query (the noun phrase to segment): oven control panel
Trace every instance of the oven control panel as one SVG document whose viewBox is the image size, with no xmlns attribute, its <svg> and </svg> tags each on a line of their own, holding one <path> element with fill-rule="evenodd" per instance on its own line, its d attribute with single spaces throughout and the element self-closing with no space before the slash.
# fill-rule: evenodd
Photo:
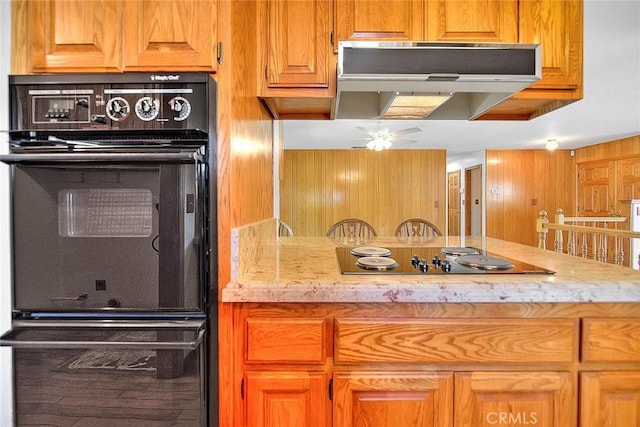
<svg viewBox="0 0 640 427">
<path fill-rule="evenodd" d="M 171 75 L 136 73 L 129 75 L 104 75 L 105 82 L 99 82 L 99 75 L 84 76 L 89 81 L 83 82 L 83 75 L 76 75 L 72 82 L 58 76 L 11 76 L 24 78 L 10 80 L 12 128 L 16 130 L 35 129 L 141 129 L 149 128 L 170 129 L 203 129 L 207 127 L 210 98 L 207 82 L 208 76 L 201 73 L 190 73 Z"/>
</svg>

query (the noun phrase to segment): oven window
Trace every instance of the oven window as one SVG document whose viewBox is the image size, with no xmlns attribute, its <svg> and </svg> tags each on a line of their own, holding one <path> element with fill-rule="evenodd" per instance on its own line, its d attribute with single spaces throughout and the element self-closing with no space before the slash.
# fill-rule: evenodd
<svg viewBox="0 0 640 427">
<path fill-rule="evenodd" d="M 65 189 L 58 192 L 58 230 L 61 237 L 149 237 L 152 232 L 152 207 L 153 199 L 152 192 L 147 189 L 104 189 L 93 188 L 89 189 Z"/>
</svg>

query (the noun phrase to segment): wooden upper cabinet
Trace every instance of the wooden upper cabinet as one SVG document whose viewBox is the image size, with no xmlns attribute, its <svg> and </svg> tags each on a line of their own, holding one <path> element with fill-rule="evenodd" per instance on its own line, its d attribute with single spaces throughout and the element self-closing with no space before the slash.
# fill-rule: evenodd
<svg viewBox="0 0 640 427">
<path fill-rule="evenodd" d="M 426 39 L 430 41 L 487 42 L 518 42 L 518 4 L 516 0 L 461 0 L 457 1 L 437 0 L 427 0 L 426 4 L 427 10 L 425 26 L 426 26 Z"/>
<path fill-rule="evenodd" d="M 581 0 L 567 0 L 563 1 L 549 0 L 519 0 L 519 43 L 538 43 L 542 45 L 542 56 L 543 78 L 531 87 L 537 89 L 580 89 L 582 85 L 583 54 L 582 50 L 583 30 L 583 4 Z M 582 96 L 581 89 L 578 95 Z"/>
<path fill-rule="evenodd" d="M 330 3 L 324 0 L 311 2 L 267 0 L 261 6 L 262 19 L 265 23 L 264 44 L 262 48 L 262 63 L 264 67 L 264 73 L 259 73 L 264 77 L 263 93 L 272 88 L 329 88 L 329 58 L 331 54 L 330 33 Z"/>
<path fill-rule="evenodd" d="M 258 94 L 275 119 L 298 118 L 329 119 L 332 101 L 336 93 L 336 83 L 335 72 L 337 63 L 331 43 L 332 5 L 329 0 L 302 1 L 296 0 L 260 0 L 258 10 L 258 26 L 259 42 L 258 47 L 259 69 L 257 75 L 257 90 Z"/>
<path fill-rule="evenodd" d="M 217 22 L 215 1 L 192 0 L 138 0 L 134 1 L 124 1 L 124 71 L 159 70 L 215 71 L 216 67 L 216 26 Z"/>
<path fill-rule="evenodd" d="M 134 71 L 216 71 L 216 2 L 207 0 L 32 0 L 15 0 L 12 4 L 13 37 L 12 72 L 19 74 L 53 72 L 111 72 Z"/>
<path fill-rule="evenodd" d="M 122 65 L 121 40 L 114 35 L 119 33 L 122 1 L 104 0 L 89 1 L 83 0 L 31 0 L 12 2 L 14 32 L 13 73 L 66 72 L 81 72 L 90 71 L 101 72 L 118 71 Z"/>
<path fill-rule="evenodd" d="M 365 1 L 359 0 L 335 0 L 335 40 L 340 41 L 386 40 L 401 41 L 424 40 L 424 0 Z M 337 52 L 337 42 L 335 46 Z"/>
</svg>

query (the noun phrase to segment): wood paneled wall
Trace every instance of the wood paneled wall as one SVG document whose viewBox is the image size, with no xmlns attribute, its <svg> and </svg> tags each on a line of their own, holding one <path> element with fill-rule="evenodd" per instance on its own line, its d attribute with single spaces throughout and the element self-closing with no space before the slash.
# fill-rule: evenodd
<svg viewBox="0 0 640 427">
<path fill-rule="evenodd" d="M 605 216 L 612 213 L 617 215 L 628 216 L 630 207 L 629 200 L 640 198 L 640 135 L 616 140 L 581 148 L 576 150 L 576 160 L 578 176 L 578 216 Z M 625 227 L 628 228 L 628 222 Z"/>
<path fill-rule="evenodd" d="M 367 150 L 285 150 L 280 177 L 280 219 L 291 225 L 296 236 L 324 236 L 333 223 L 346 218 L 359 218 L 371 224 L 379 235 L 392 236 L 399 222 L 412 217 L 421 217 L 433 222 L 444 234 L 446 221 L 446 150 L 390 150 L 379 152 Z"/>
<path fill-rule="evenodd" d="M 546 210 L 552 218 L 557 208 L 562 208 L 567 216 L 575 216 L 576 195 L 575 163 L 570 150 L 488 150 L 486 157 L 486 226 L 487 236 L 534 246 L 538 245 L 535 230 L 535 221 L 540 210 Z"/>
<path fill-rule="evenodd" d="M 575 150 L 575 160 L 577 164 L 594 161 L 605 160 L 615 160 L 630 157 L 634 157 L 640 155 L 640 135 L 610 141 L 581 148 Z"/>
</svg>

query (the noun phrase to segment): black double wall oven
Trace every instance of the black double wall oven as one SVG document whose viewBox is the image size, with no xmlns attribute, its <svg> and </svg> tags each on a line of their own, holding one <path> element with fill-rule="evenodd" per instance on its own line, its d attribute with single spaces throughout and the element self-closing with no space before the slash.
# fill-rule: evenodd
<svg viewBox="0 0 640 427">
<path fill-rule="evenodd" d="M 0 337 L 0 344 L 13 347 L 15 424 L 96 425 L 203 426 L 217 423 L 216 255 L 211 249 L 215 240 L 215 196 L 216 82 L 205 73 L 128 73 L 115 75 L 97 74 L 10 76 L 10 149 L 0 160 L 11 165 L 12 271 L 12 329 Z"/>
</svg>

